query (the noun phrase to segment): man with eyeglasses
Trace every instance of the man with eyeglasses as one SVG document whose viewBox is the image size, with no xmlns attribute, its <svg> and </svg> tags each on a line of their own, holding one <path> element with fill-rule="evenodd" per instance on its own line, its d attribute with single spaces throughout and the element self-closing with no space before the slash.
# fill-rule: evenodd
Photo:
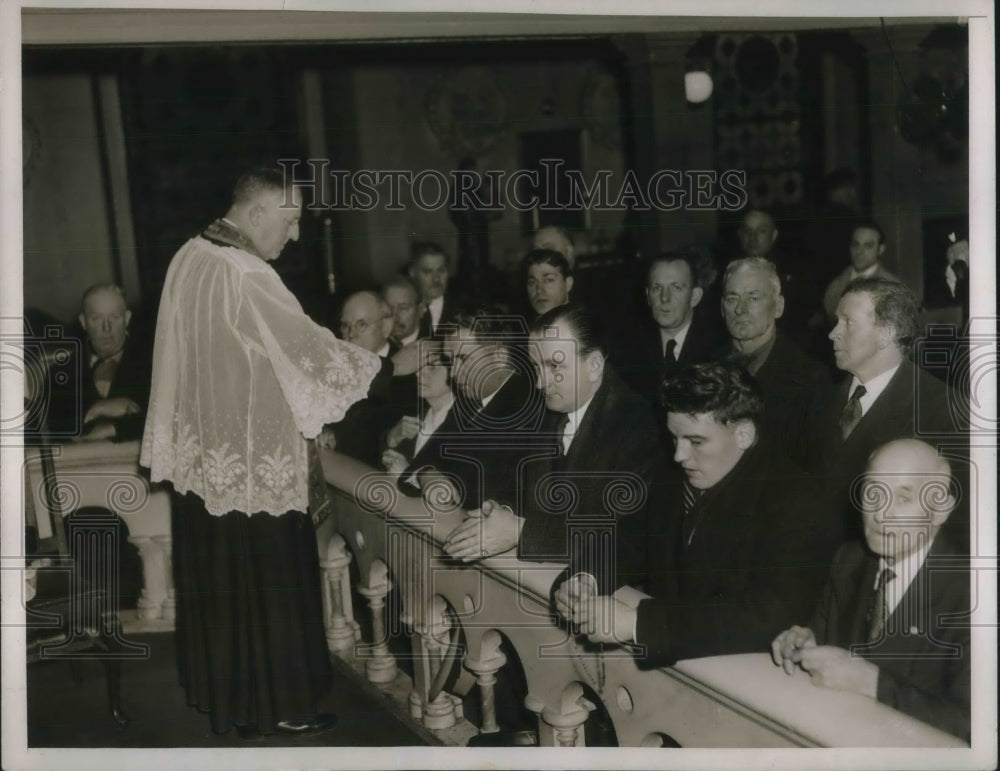
<svg viewBox="0 0 1000 771">
<path fill-rule="evenodd" d="M 383 387 L 372 390 L 366 398 L 354 404 L 339 423 L 326 426 L 319 440 L 319 444 L 379 468 L 383 450 L 382 437 L 404 414 L 413 414 L 417 408 L 416 379 L 414 373 L 398 374 L 399 369 L 394 366 L 393 377 L 387 379 Z M 362 290 L 350 295 L 343 304 L 340 319 L 340 337 L 387 360 L 397 352 L 399 347 L 389 336 L 393 327 L 393 317 L 389 305 L 377 292 Z"/>
<path fill-rule="evenodd" d="M 375 292 L 365 290 L 354 293 L 347 298 L 342 308 L 340 319 L 340 332 L 343 339 L 383 357 L 390 357 L 394 352 L 390 343 L 390 335 L 393 325 L 393 318 L 388 304 Z"/>
<path fill-rule="evenodd" d="M 829 373 L 820 363 L 807 357 L 797 346 L 776 328 L 776 320 L 782 316 L 785 304 L 780 279 L 773 263 L 759 256 L 734 261 L 728 266 L 723 280 L 722 313 L 731 341 L 733 358 L 737 360 L 755 377 L 762 388 L 765 408 L 761 430 L 773 439 L 781 438 L 782 446 L 788 454 L 803 461 L 808 458 L 812 422 L 825 405 L 831 388 Z"/>
</svg>

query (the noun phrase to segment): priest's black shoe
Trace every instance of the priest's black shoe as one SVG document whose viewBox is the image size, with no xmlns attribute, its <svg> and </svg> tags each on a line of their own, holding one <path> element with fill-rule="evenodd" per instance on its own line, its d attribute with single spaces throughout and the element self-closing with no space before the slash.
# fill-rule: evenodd
<svg viewBox="0 0 1000 771">
<path fill-rule="evenodd" d="M 277 723 L 276 729 L 279 733 L 297 736 L 317 734 L 332 729 L 337 721 L 337 716 L 330 713 L 321 713 L 308 720 L 285 720 Z"/>
</svg>

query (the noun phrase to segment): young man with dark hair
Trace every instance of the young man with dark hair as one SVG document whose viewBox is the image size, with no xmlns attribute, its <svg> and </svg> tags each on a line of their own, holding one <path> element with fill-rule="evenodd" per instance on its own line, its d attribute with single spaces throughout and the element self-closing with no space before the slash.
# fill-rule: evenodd
<svg viewBox="0 0 1000 771">
<path fill-rule="evenodd" d="M 836 323 L 838 301 L 847 285 L 858 278 L 879 278 L 899 281 L 897 277 L 885 268 L 880 261 L 886 250 L 884 231 L 877 223 L 871 221 L 857 224 L 852 231 L 849 244 L 850 264 L 836 277 L 827 286 L 823 296 L 823 306 L 830 324 Z"/>
<path fill-rule="evenodd" d="M 623 519 L 618 538 L 642 541 L 647 547 L 648 576 L 644 590 L 652 596 L 634 605 L 605 592 L 587 575 L 578 575 L 565 582 L 556 593 L 556 609 L 593 641 L 637 645 L 636 658 L 646 666 L 667 666 L 681 659 L 757 651 L 769 645 L 775 630 L 807 616 L 828 567 L 840 533 L 821 501 L 817 501 L 812 481 L 758 434 L 763 404 L 759 388 L 745 370 L 730 361 L 684 368 L 664 383 L 664 412 L 675 445 L 673 474 L 650 511 L 644 532 L 631 530 L 629 518 Z"/>
<path fill-rule="evenodd" d="M 569 303 L 574 281 L 571 268 L 566 258 L 560 252 L 550 249 L 532 249 L 522 261 L 522 270 L 525 278 L 528 300 L 535 314 L 540 315 L 552 309 Z"/>
</svg>

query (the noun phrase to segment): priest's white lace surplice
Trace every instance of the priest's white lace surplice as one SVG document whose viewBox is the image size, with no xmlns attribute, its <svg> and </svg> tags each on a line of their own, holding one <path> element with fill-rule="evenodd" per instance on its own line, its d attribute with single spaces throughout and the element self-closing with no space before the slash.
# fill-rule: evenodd
<svg viewBox="0 0 1000 771">
<path fill-rule="evenodd" d="M 290 510 L 308 510 L 308 439 L 315 437 L 326 423 L 339 421 L 349 406 L 365 396 L 382 363 L 377 355 L 336 338 L 331 331 L 312 322 L 269 264 L 248 252 L 195 237 L 184 246 L 171 263 L 164 286 L 155 338 L 153 380 L 140 461 L 151 470 L 151 481 L 170 480 L 178 492 L 198 494 L 211 514 L 221 516 L 232 510 L 282 515 Z"/>
</svg>

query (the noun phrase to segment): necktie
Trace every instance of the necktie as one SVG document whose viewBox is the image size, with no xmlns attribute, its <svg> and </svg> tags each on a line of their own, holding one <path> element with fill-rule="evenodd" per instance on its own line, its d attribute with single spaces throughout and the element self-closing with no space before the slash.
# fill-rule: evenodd
<svg viewBox="0 0 1000 771">
<path fill-rule="evenodd" d="M 693 536 L 696 524 L 696 518 L 693 513 L 695 505 L 700 497 L 702 491 L 695 489 L 686 479 L 683 484 L 683 517 L 682 524 L 685 543 L 689 545 Z"/>
<path fill-rule="evenodd" d="M 432 317 L 428 306 L 420 317 L 418 337 L 422 339 L 430 338 L 433 333 Z"/>
<path fill-rule="evenodd" d="M 896 577 L 891 567 L 891 561 L 886 557 L 886 566 L 879 575 L 875 593 L 869 615 L 868 641 L 873 642 L 881 638 L 888 618 L 887 597 L 887 584 Z"/>
<path fill-rule="evenodd" d="M 862 418 L 862 413 L 860 400 L 866 394 L 866 390 L 864 386 L 859 384 L 854 391 L 847 403 L 840 418 L 839 423 L 843 440 L 846 440 Z"/>
<path fill-rule="evenodd" d="M 558 413 L 555 425 L 555 433 L 560 455 L 564 457 L 567 453 L 567 447 L 565 443 L 565 430 L 569 423 L 569 415 L 566 413 Z"/>
<path fill-rule="evenodd" d="M 102 398 L 106 398 L 108 393 L 118 365 L 118 362 L 114 358 L 99 359 L 95 364 L 92 371 L 95 386 Z"/>
<path fill-rule="evenodd" d="M 666 344 L 663 362 L 665 367 L 670 367 L 677 363 L 676 353 L 677 343 L 676 339 L 669 339 Z"/>
</svg>

